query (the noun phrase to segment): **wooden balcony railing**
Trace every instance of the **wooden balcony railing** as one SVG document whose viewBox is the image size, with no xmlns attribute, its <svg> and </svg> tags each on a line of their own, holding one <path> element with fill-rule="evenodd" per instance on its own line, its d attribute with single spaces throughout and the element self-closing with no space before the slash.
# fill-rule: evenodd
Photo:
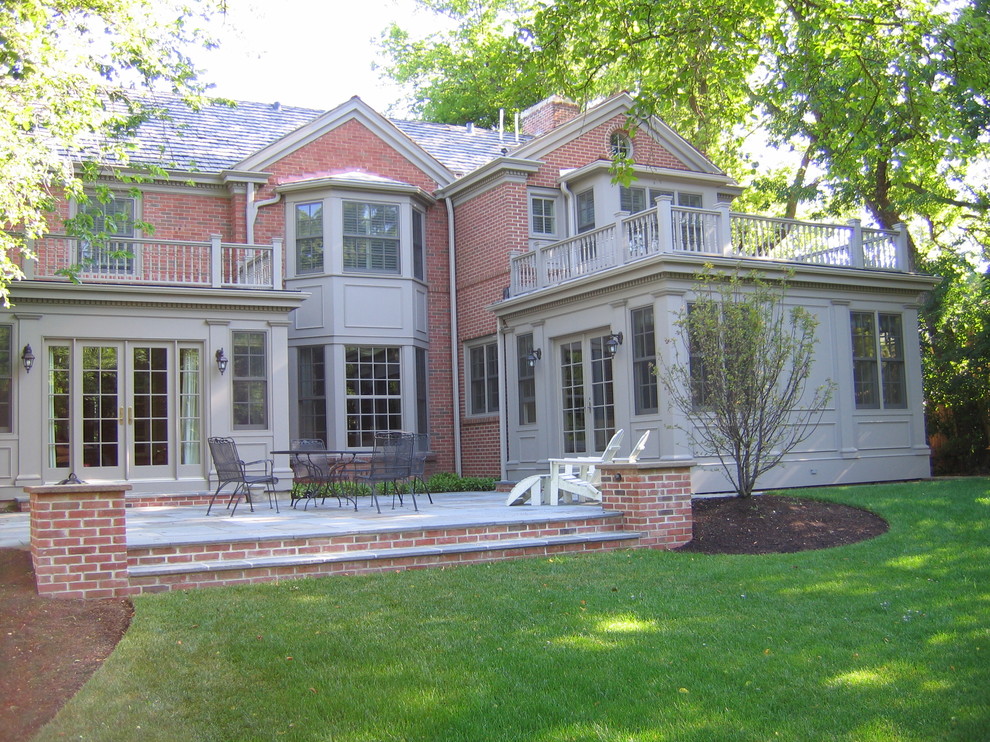
<svg viewBox="0 0 990 742">
<path fill-rule="evenodd" d="M 727 203 L 713 210 L 674 206 L 670 197 L 661 197 L 654 208 L 631 216 L 620 212 L 614 224 L 511 257 L 509 296 L 516 296 L 660 254 L 686 254 L 769 260 L 828 266 L 909 272 L 906 229 L 886 230 L 863 228 L 857 219 L 843 225 L 814 223 L 730 213 Z"/>
<path fill-rule="evenodd" d="M 114 237 L 106 242 L 90 242 L 58 234 L 49 234 L 30 245 L 37 258 L 24 261 L 22 269 L 27 279 L 71 280 L 75 277 L 84 282 L 153 285 L 174 285 L 219 288 L 260 289 L 282 289 L 282 239 L 276 238 L 271 245 L 223 244 L 217 234 L 203 242 Z"/>
</svg>

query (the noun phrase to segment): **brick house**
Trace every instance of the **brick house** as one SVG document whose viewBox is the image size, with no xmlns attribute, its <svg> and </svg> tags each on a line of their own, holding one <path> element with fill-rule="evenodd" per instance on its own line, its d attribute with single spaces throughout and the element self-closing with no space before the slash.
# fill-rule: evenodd
<svg viewBox="0 0 990 742">
<path fill-rule="evenodd" d="M 599 452 L 613 430 L 653 431 L 646 458 L 690 459 L 649 366 L 671 332 L 671 318 L 691 300 L 691 279 L 706 261 L 729 268 L 741 262 L 772 275 L 786 266 L 797 270 L 793 300 L 813 308 L 820 321 L 815 379 L 834 378 L 839 390 L 817 433 L 766 486 L 928 477 L 916 308 L 932 280 L 909 271 L 902 234 L 847 225 L 816 225 L 733 215 L 728 207 L 741 187 L 657 118 L 642 122 L 632 137 L 625 131 L 633 100 L 621 94 L 585 111 L 555 97 L 523 113 L 518 133 L 387 119 L 355 97 L 329 112 L 253 103 L 191 111 L 165 97 L 173 121 L 144 127 L 133 160 L 162 164 L 171 176 L 142 183 L 137 198 L 110 172 L 106 182 L 117 190 L 113 202 L 89 207 L 112 239 L 91 245 L 54 233 L 35 246 L 39 259 L 23 266 L 28 279 L 13 286 L 14 306 L 0 315 L 0 492 L 18 496 L 23 486 L 57 482 L 72 472 L 86 481 L 127 481 L 135 492 L 205 492 L 210 472 L 207 436 L 234 435 L 247 458 L 261 458 L 295 438 L 322 438 L 333 448 L 368 449 L 375 430 L 406 429 L 430 434 L 432 469 L 513 479 L 544 469 L 548 456 Z M 610 163 L 616 151 L 633 160 L 636 179 L 627 188 L 611 182 Z M 711 462 L 702 462 L 695 476 L 696 491 L 722 491 L 726 484 Z M 82 283 L 69 282 L 59 271 L 78 265 Z M 155 225 L 154 235 L 139 233 L 140 221 Z M 63 203 L 60 215 L 75 214 L 78 205 Z"/>
</svg>

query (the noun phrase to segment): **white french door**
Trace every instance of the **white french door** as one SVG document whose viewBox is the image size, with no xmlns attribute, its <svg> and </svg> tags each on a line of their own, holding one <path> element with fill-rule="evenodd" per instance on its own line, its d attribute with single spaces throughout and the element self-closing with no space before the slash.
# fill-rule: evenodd
<svg viewBox="0 0 990 742">
<path fill-rule="evenodd" d="M 612 360 L 606 350 L 607 334 L 590 334 L 567 339 L 559 344 L 559 367 L 561 386 L 561 401 L 563 448 L 564 454 L 586 454 L 603 452 L 609 440 L 615 432 L 615 419 Z"/>
<path fill-rule="evenodd" d="M 173 343 L 153 343 L 138 341 L 72 341 L 50 341 L 47 346 L 48 374 L 48 429 L 46 473 L 51 479 L 70 470 L 83 480 L 116 480 L 170 478 L 199 470 L 202 442 L 201 348 Z"/>
</svg>

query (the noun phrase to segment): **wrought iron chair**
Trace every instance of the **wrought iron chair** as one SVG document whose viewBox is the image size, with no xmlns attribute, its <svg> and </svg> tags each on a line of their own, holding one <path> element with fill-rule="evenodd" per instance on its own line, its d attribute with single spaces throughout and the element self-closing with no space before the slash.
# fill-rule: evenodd
<svg viewBox="0 0 990 742">
<path fill-rule="evenodd" d="M 340 507 L 345 499 L 357 506 L 356 498 L 344 487 L 349 482 L 347 470 L 356 455 L 343 452 L 336 452 L 332 455 L 327 454 L 324 442 L 320 439 L 296 439 L 291 442 L 291 448 L 294 452 L 290 458 L 290 468 L 292 468 L 295 482 L 301 485 L 301 491 L 293 491 L 292 504 L 294 508 L 300 499 L 305 499 L 304 511 L 308 506 L 310 501 L 319 498 L 323 504 L 328 496 L 336 498 Z"/>
<path fill-rule="evenodd" d="M 431 493 L 425 479 L 425 465 L 429 450 L 429 436 L 425 434 L 410 434 L 414 439 L 414 444 L 409 475 L 410 488 L 414 493 L 417 480 L 421 484 L 428 497 L 430 504 L 433 504 Z"/>
<path fill-rule="evenodd" d="M 290 455 L 290 468 L 293 473 L 293 479 L 294 485 L 290 494 L 291 506 L 295 508 L 299 500 L 306 500 L 304 510 L 308 507 L 309 501 L 320 495 L 324 488 L 328 479 L 328 468 L 325 461 L 327 457 L 304 452 L 325 450 L 325 442 L 320 439 L 296 439 L 291 441 L 290 448 L 298 452 Z"/>
<path fill-rule="evenodd" d="M 409 478 L 411 470 L 415 440 L 413 435 L 401 432 L 380 432 L 375 434 L 375 444 L 373 453 L 361 468 L 354 469 L 351 475 L 354 482 L 370 485 L 372 498 L 378 512 L 382 512 L 377 498 L 379 486 L 392 482 L 394 497 L 398 497 L 401 505 L 402 499 L 398 483 Z M 414 508 L 418 511 L 414 490 L 411 494 Z"/>
<path fill-rule="evenodd" d="M 209 503 L 207 515 L 209 515 L 213 505 L 222 488 L 229 484 L 235 485 L 227 504 L 232 517 L 242 495 L 253 511 L 253 503 L 251 499 L 250 486 L 264 486 L 269 500 L 269 505 L 280 512 L 274 486 L 279 481 L 273 474 L 273 460 L 267 459 L 245 462 L 238 455 L 236 443 L 233 438 L 211 437 L 208 441 L 218 480 L 218 485 Z M 263 473 L 251 473 L 251 468 L 263 465 Z"/>
</svg>

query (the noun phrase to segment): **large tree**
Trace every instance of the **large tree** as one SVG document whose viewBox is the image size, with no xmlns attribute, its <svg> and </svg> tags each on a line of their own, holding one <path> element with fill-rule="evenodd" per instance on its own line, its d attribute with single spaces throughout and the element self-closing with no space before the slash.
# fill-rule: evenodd
<svg viewBox="0 0 990 742">
<path fill-rule="evenodd" d="M 988 0 L 948 3 L 925 0 L 697 0 L 661 4 L 651 0 L 497 0 L 419 0 L 422 5 L 453 20 L 453 27 L 415 41 L 394 25 L 382 38 L 393 78 L 409 85 L 421 112 L 429 118 L 454 123 L 492 120 L 500 107 L 517 111 L 553 91 L 585 100 L 624 89 L 635 92 L 642 113 L 656 113 L 740 179 L 766 188 L 779 214 L 794 215 L 802 203 L 837 217 L 864 207 L 881 227 L 908 220 L 917 226 L 916 240 L 926 244 L 966 216 L 985 218 L 990 202 L 990 106 L 985 95 L 990 86 Z M 758 131 L 793 158 L 785 174 L 739 156 L 747 137 Z"/>
<path fill-rule="evenodd" d="M 183 96 L 194 106 L 204 92 L 189 57 L 190 44 L 208 44 L 198 24 L 217 7 L 213 0 L 17 0 L 6 0 L 0 8 L 0 301 L 9 304 L 10 282 L 21 277 L 20 262 L 30 256 L 29 244 L 52 228 L 52 212 L 60 197 L 84 198 L 84 183 L 93 180 L 102 166 L 127 164 L 127 138 L 143 122 L 159 114 L 146 94 L 161 89 Z"/>
<path fill-rule="evenodd" d="M 954 377 L 957 391 L 973 387 L 966 379 L 972 368 L 990 368 L 990 349 L 970 332 L 950 332 L 953 317 L 974 315 L 970 298 L 990 257 L 990 33 L 990 0 L 682 0 L 674 4 L 645 0 L 504 0 L 479 23 L 481 0 L 420 0 L 421 5 L 450 17 L 453 26 L 415 43 L 393 28 L 382 42 L 393 62 L 387 71 L 411 87 L 424 115 L 456 124 L 502 107 L 515 111 L 554 91 L 583 101 L 624 89 L 636 94 L 641 114 L 658 114 L 749 188 L 735 207 L 777 216 L 837 219 L 865 214 L 881 228 L 907 223 L 914 266 L 941 271 L 947 285 L 923 313 L 929 401 L 968 410 L 966 425 L 953 417 L 957 430 L 984 431 L 976 449 L 990 446 L 990 405 L 962 405 L 959 397 L 935 386 Z M 439 49 L 447 47 L 464 58 L 447 73 Z M 452 100 L 470 101 L 470 106 L 448 106 Z M 484 74 L 495 71 L 493 86 Z"/>
</svg>

